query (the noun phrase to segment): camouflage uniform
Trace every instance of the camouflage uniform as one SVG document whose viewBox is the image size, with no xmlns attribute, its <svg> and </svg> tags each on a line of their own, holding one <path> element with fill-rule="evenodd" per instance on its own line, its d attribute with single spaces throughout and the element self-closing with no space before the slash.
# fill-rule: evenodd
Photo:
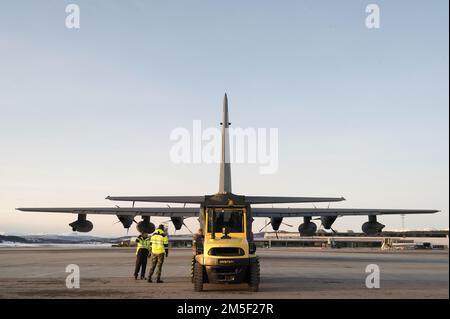
<svg viewBox="0 0 450 319">
<path fill-rule="evenodd" d="M 168 255 L 168 238 L 164 231 L 158 228 L 151 238 L 151 246 L 152 252 L 150 273 L 149 271 L 148 279 L 149 283 L 156 268 L 156 276 L 158 281 L 160 281 L 162 266 L 164 262 L 164 257 Z"/>
</svg>

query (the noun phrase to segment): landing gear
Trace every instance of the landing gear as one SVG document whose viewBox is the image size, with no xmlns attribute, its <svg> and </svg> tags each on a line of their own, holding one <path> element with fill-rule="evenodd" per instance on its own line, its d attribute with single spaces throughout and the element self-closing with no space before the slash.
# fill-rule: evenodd
<svg viewBox="0 0 450 319">
<path fill-rule="evenodd" d="M 255 257 L 255 260 L 251 262 L 248 268 L 248 290 L 251 292 L 258 292 L 259 288 L 260 278 L 260 268 L 259 259 Z"/>
</svg>

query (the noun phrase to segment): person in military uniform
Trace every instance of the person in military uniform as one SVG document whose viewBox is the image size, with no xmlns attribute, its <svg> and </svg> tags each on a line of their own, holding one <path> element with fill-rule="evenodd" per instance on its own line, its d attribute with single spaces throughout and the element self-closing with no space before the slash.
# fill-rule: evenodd
<svg viewBox="0 0 450 319">
<path fill-rule="evenodd" d="M 152 282 L 152 276 L 156 269 L 156 283 L 163 283 L 161 276 L 162 266 L 164 262 L 164 257 L 168 257 L 168 239 L 167 235 L 164 230 L 164 225 L 161 224 L 152 236 L 150 241 L 152 254 L 151 257 L 151 267 L 148 276 L 148 282 Z"/>
<path fill-rule="evenodd" d="M 204 237 L 203 230 L 201 227 L 193 237 L 192 246 L 194 255 L 202 254 L 203 253 Z"/>
<path fill-rule="evenodd" d="M 137 280 L 140 270 L 140 276 L 141 280 L 145 279 L 145 275 L 147 263 L 147 259 L 149 255 L 150 243 L 150 238 L 148 238 L 148 234 L 144 233 L 143 233 L 137 237 L 136 242 L 137 245 L 136 250 L 136 261 L 134 275 L 135 280 Z"/>
</svg>

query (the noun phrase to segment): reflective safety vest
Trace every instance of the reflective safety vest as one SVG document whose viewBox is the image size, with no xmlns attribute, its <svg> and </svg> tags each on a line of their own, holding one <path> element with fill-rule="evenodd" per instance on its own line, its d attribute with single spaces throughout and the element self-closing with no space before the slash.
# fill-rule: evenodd
<svg viewBox="0 0 450 319">
<path fill-rule="evenodd" d="M 151 241 L 150 238 L 148 238 L 138 237 L 136 240 L 137 245 L 136 250 L 136 256 L 138 253 L 139 249 L 145 249 L 149 250 L 151 245 Z"/>
<path fill-rule="evenodd" d="M 160 254 L 164 253 L 166 248 L 168 248 L 168 238 L 162 230 L 158 229 L 157 229 L 155 233 L 151 236 L 151 245 L 152 253 L 155 254 Z"/>
</svg>

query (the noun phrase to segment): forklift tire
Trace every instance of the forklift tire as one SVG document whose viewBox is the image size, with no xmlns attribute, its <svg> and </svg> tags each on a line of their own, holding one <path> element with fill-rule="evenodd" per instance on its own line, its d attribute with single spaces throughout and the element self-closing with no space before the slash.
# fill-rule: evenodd
<svg viewBox="0 0 450 319">
<path fill-rule="evenodd" d="M 248 270 L 249 271 L 248 278 L 248 290 L 251 292 L 258 292 L 259 288 L 260 278 L 260 267 L 259 260 L 260 259 L 256 258 L 255 262 L 250 263 Z"/>
<path fill-rule="evenodd" d="M 203 267 L 200 263 L 196 262 L 195 261 L 194 268 L 193 280 L 194 286 L 194 291 L 199 292 L 203 291 L 203 276 L 204 278 L 203 271 Z"/>
<path fill-rule="evenodd" d="M 191 266 L 191 282 L 194 283 L 194 269 L 196 261 L 195 258 L 195 254 L 193 257 L 192 255 Z"/>
</svg>

